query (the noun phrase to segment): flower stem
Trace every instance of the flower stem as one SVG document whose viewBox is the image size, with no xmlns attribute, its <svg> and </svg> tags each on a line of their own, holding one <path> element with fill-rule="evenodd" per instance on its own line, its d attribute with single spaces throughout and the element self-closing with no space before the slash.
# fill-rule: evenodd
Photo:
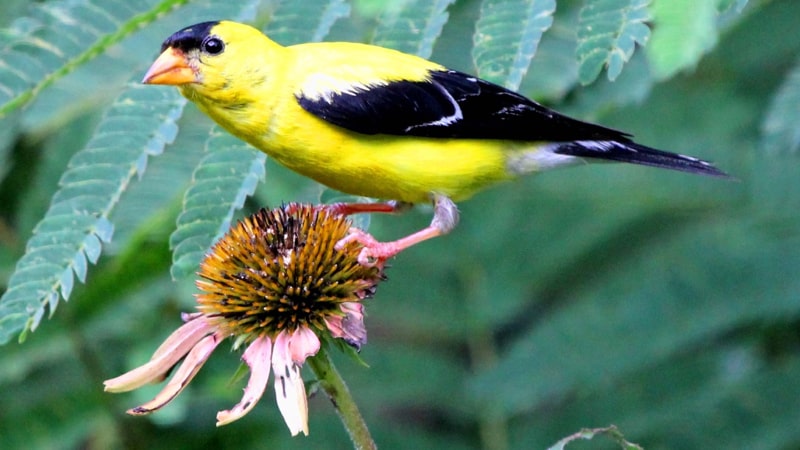
<svg viewBox="0 0 800 450">
<path fill-rule="evenodd" d="M 352 397 L 343 379 L 336 369 L 324 346 L 322 346 L 316 355 L 306 360 L 317 377 L 322 388 L 329 397 L 349 434 L 355 449 L 359 450 L 378 449 Z"/>
</svg>

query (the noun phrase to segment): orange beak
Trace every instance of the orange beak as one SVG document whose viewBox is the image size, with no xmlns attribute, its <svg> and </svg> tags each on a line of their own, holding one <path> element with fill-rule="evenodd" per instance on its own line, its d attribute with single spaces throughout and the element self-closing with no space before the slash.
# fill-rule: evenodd
<svg viewBox="0 0 800 450">
<path fill-rule="evenodd" d="M 188 64 L 186 56 L 181 50 L 170 47 L 163 52 L 155 61 L 147 71 L 142 82 L 146 84 L 179 85 L 197 82 L 198 80 L 194 71 Z"/>
</svg>

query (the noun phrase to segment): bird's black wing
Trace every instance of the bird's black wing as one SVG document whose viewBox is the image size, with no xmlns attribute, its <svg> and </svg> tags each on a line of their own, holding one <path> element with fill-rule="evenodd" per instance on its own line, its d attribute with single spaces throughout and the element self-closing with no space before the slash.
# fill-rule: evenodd
<svg viewBox="0 0 800 450">
<path fill-rule="evenodd" d="M 301 94 L 296 95 L 298 102 L 305 110 L 329 122 L 352 131 L 368 134 L 404 135 L 437 138 L 498 139 L 504 140 L 547 141 L 603 140 L 629 142 L 629 135 L 619 131 L 566 117 L 512 91 L 461 72 L 448 70 L 431 72 L 430 79 L 425 81 L 394 81 L 384 85 L 359 87 L 347 92 L 333 93 L 315 98 Z"/>
</svg>

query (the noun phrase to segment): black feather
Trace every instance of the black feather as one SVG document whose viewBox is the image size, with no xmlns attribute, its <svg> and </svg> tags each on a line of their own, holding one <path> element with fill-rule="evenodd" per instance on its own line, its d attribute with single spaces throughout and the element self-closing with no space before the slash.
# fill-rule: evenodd
<svg viewBox="0 0 800 450">
<path fill-rule="evenodd" d="M 662 151 L 632 142 L 604 141 L 575 141 L 558 144 L 553 153 L 564 155 L 638 164 L 712 176 L 728 177 L 730 176 L 714 167 L 711 163 L 689 156 Z"/>
<path fill-rule="evenodd" d="M 532 141 L 611 140 L 629 141 L 629 134 L 564 116 L 508 89 L 460 72 L 448 71 L 433 71 L 429 81 L 394 81 L 385 85 L 369 86 L 352 93 L 332 93 L 329 98 L 311 98 L 301 94 L 297 96 L 298 103 L 307 111 L 327 121 L 352 131 L 367 134 L 382 134 L 440 138 L 491 139 Z M 442 123 L 446 118 L 455 116 L 460 110 L 460 118 Z"/>
</svg>

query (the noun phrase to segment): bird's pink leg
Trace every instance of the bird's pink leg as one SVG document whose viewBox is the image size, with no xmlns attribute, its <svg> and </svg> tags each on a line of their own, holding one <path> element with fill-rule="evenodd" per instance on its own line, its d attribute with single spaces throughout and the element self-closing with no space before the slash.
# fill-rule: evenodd
<svg viewBox="0 0 800 450">
<path fill-rule="evenodd" d="M 353 228 L 350 233 L 336 244 L 336 248 L 341 248 L 349 242 L 357 242 L 364 246 L 357 258 L 362 265 L 373 265 L 381 262 L 420 242 L 449 233 L 457 225 L 459 218 L 457 207 L 449 198 L 441 195 L 434 195 L 434 216 L 430 226 L 403 238 L 389 242 L 379 242 L 370 235 L 361 230 Z M 334 210 L 344 214 L 350 214 L 360 212 L 393 212 L 397 210 L 398 206 L 406 204 L 389 203 L 385 204 L 346 204 L 330 205 L 338 209 Z M 364 209 L 361 205 L 365 207 L 383 205 L 383 208 L 369 209 Z M 355 210 L 351 210 L 350 206 L 359 206 Z M 387 211 L 386 207 L 392 208 Z"/>
</svg>

